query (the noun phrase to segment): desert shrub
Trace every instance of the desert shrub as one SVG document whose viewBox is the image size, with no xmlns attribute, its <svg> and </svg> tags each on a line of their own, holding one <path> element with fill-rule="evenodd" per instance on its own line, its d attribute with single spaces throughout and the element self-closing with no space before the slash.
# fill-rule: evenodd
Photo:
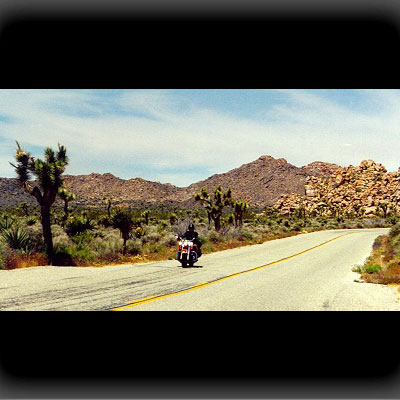
<svg viewBox="0 0 400 400">
<path fill-rule="evenodd" d="M 208 239 L 210 242 L 217 243 L 222 242 L 224 239 L 223 235 L 215 231 L 211 231 L 211 232 L 208 237 Z"/>
<path fill-rule="evenodd" d="M 0 218 L 0 231 L 3 230 L 7 230 L 11 228 L 15 222 L 15 217 L 10 217 L 7 215 L 5 215 Z"/>
<path fill-rule="evenodd" d="M 160 244 L 167 247 L 173 247 L 177 245 L 177 239 L 175 235 L 171 234 L 167 234 L 162 240 Z"/>
<path fill-rule="evenodd" d="M 46 255 L 42 253 L 34 253 L 32 254 L 24 253 L 18 250 L 12 249 L 8 249 L 6 257 L 0 262 L 2 265 L 2 269 L 13 269 L 30 267 L 47 265 L 48 263 Z"/>
<path fill-rule="evenodd" d="M 35 225 L 37 221 L 36 218 L 32 217 L 29 217 L 26 222 L 27 226 L 31 226 Z"/>
<path fill-rule="evenodd" d="M 107 216 L 103 216 L 98 219 L 98 224 L 106 228 L 111 226 L 112 224 L 111 218 L 110 218 Z"/>
<path fill-rule="evenodd" d="M 174 213 L 173 212 L 170 216 L 170 225 L 177 225 L 178 222 L 178 218 L 176 214 Z"/>
<path fill-rule="evenodd" d="M 30 244 L 30 248 L 34 249 L 39 252 L 44 250 L 44 242 L 43 237 L 42 228 L 41 224 L 36 224 L 34 225 L 25 227 L 25 231 L 26 231 L 29 237 Z"/>
<path fill-rule="evenodd" d="M 362 272 L 369 273 L 367 274 L 371 274 L 373 273 L 381 270 L 383 268 L 379 265 L 375 264 L 367 264 L 362 267 Z"/>
<path fill-rule="evenodd" d="M 161 233 L 165 231 L 168 225 L 165 221 L 161 221 L 158 225 L 157 228 L 157 232 L 160 233 Z"/>
<path fill-rule="evenodd" d="M 361 265 L 355 265 L 352 269 L 352 271 L 360 274 L 362 273 L 362 270 L 363 266 Z"/>
<path fill-rule="evenodd" d="M 161 238 L 161 234 L 157 232 L 153 232 L 143 236 L 141 240 L 143 245 L 148 244 L 153 244 L 159 242 Z"/>
<path fill-rule="evenodd" d="M 380 248 L 381 248 L 384 236 L 378 236 L 380 237 L 376 238 L 373 244 L 373 250 L 375 251 L 379 249 Z"/>
<path fill-rule="evenodd" d="M 0 241 L 0 269 L 5 269 L 5 260 L 6 260 L 10 250 L 6 243 Z"/>
<path fill-rule="evenodd" d="M 149 247 L 149 252 L 152 253 L 160 253 L 164 251 L 165 249 L 165 247 L 158 243 L 151 243 Z"/>
<path fill-rule="evenodd" d="M 68 252 L 71 256 L 73 261 L 77 263 L 78 264 L 91 262 L 95 260 L 95 253 L 88 247 L 81 243 L 74 246 L 72 246 L 68 248 Z"/>
<path fill-rule="evenodd" d="M 250 241 L 254 239 L 255 238 L 254 234 L 251 233 L 247 231 L 242 231 L 241 233 L 240 231 L 240 236 L 238 238 L 239 240 L 244 241 Z"/>
<path fill-rule="evenodd" d="M 123 241 L 118 234 L 109 234 L 102 238 L 96 238 L 91 242 L 90 246 L 93 252 L 95 252 L 99 258 L 107 260 L 112 260 L 117 259 L 120 255 L 121 248 L 123 244 Z M 127 243 L 127 250 L 128 246 L 129 241 Z"/>
<path fill-rule="evenodd" d="M 88 230 L 93 230 L 95 227 L 93 222 L 87 217 L 86 218 L 82 216 L 79 216 L 75 217 L 70 217 L 67 222 L 66 225 L 65 230 L 69 237 L 70 236 L 75 236 L 80 234 Z"/>
<path fill-rule="evenodd" d="M 57 245 L 59 246 L 55 246 L 54 255 L 53 265 L 58 266 L 76 266 L 76 264 L 73 259 L 68 249 L 63 246 Z"/>
<path fill-rule="evenodd" d="M 84 232 L 78 235 L 76 235 L 70 238 L 70 239 L 74 244 L 79 245 L 90 245 L 96 235 L 92 235 L 92 233 L 87 231 Z"/>
<path fill-rule="evenodd" d="M 30 243 L 29 238 L 27 232 L 18 226 L 15 226 L 8 229 L 0 231 L 0 236 L 7 244 L 11 249 L 18 250 L 24 249 L 28 248 Z"/>
<path fill-rule="evenodd" d="M 136 238 L 141 238 L 145 236 L 147 232 L 148 231 L 143 228 L 144 227 L 139 226 L 134 229 L 133 234 Z"/>
<path fill-rule="evenodd" d="M 399 235 L 400 235 L 400 224 L 397 224 L 395 225 L 390 229 L 389 234 L 389 238 L 393 238 Z"/>
<path fill-rule="evenodd" d="M 399 219 L 400 218 L 392 216 L 387 218 L 387 223 L 391 225 L 396 225 L 398 223 Z"/>
<path fill-rule="evenodd" d="M 133 240 L 128 240 L 127 243 L 127 254 L 132 255 L 136 255 L 141 254 L 142 250 L 142 248 L 141 241 L 137 239 Z"/>
</svg>

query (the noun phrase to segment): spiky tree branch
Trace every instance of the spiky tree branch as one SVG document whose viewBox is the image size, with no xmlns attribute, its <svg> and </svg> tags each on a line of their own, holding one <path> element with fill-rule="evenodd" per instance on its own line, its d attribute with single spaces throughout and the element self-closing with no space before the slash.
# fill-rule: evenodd
<svg viewBox="0 0 400 400">
<path fill-rule="evenodd" d="M 66 148 L 58 143 L 58 150 L 56 153 L 49 147 L 45 149 L 45 160 L 36 159 L 29 153 L 22 149 L 18 141 L 16 141 L 17 147 L 15 158 L 16 164 L 10 163 L 14 168 L 19 182 L 26 192 L 32 196 L 35 197 L 41 208 L 41 219 L 47 255 L 51 264 L 53 260 L 53 247 L 50 217 L 50 210 L 55 200 L 59 190 L 63 185 L 63 180 L 62 176 L 68 163 L 68 159 L 66 155 Z M 31 184 L 32 177 L 36 178 L 37 185 L 33 186 Z"/>
</svg>

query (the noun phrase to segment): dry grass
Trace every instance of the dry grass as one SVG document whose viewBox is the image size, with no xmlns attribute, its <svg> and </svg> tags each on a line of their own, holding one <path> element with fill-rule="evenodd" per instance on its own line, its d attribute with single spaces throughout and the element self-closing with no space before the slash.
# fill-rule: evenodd
<svg viewBox="0 0 400 400">
<path fill-rule="evenodd" d="M 390 234 L 389 235 L 381 236 L 376 239 L 374 244 L 372 253 L 365 263 L 360 269 L 361 279 L 369 283 L 382 284 L 386 285 L 393 284 L 400 284 L 400 244 L 398 235 L 394 236 Z"/>
<path fill-rule="evenodd" d="M 9 270 L 16 269 L 40 266 L 44 266 L 48 264 L 47 257 L 42 253 L 38 253 L 27 255 L 29 254 L 20 254 L 15 252 L 11 252 L 8 256 L 4 261 L 4 265 L 5 269 Z"/>
</svg>

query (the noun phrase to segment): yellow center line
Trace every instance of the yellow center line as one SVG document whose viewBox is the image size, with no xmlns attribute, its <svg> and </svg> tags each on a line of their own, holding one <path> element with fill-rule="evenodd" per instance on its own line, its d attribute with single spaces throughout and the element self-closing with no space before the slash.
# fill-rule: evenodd
<svg viewBox="0 0 400 400">
<path fill-rule="evenodd" d="M 351 232 L 339 236 L 312 247 L 303 251 L 281 259 L 253 268 L 235 273 L 210 281 L 198 284 L 185 289 L 174 292 L 169 293 L 156 296 L 152 296 L 136 300 L 123 306 L 112 309 L 111 311 L 118 311 L 133 307 L 138 305 L 157 300 L 184 293 L 204 287 L 234 277 L 265 268 L 269 267 L 276 264 L 286 261 L 304 254 L 334 241 L 345 236 L 351 235 L 355 232 Z"/>
</svg>

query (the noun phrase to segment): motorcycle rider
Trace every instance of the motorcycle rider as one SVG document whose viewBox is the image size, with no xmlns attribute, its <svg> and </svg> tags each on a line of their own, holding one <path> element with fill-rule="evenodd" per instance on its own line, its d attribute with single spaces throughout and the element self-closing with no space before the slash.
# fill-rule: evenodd
<svg viewBox="0 0 400 400">
<path fill-rule="evenodd" d="M 202 244 L 200 240 L 199 241 L 199 236 L 197 232 L 195 231 L 195 227 L 193 223 L 191 223 L 188 227 L 188 229 L 184 235 L 181 238 L 193 241 L 194 245 L 196 245 L 198 250 L 197 253 L 198 258 L 200 258 L 202 254 L 201 249 Z"/>
</svg>

